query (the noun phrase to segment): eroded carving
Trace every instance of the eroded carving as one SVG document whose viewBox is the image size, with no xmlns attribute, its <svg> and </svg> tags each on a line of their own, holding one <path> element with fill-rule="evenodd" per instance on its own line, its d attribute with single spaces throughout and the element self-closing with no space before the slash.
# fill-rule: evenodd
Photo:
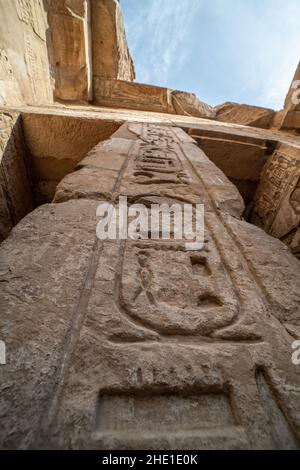
<svg viewBox="0 0 300 470">
<path fill-rule="evenodd" d="M 300 223 L 300 209 L 299 202 L 300 198 L 299 189 L 300 167 L 300 150 L 282 146 L 270 157 L 263 174 L 257 191 L 252 219 L 254 223 L 264 228 L 267 232 L 276 237 L 281 239 L 289 245 L 297 255 L 297 248 L 293 247 L 293 240 L 292 233 L 296 233 Z"/>
<path fill-rule="evenodd" d="M 43 11 L 43 7 L 42 0 L 34 0 L 33 2 L 30 0 L 17 0 L 16 3 L 17 12 L 20 19 L 22 21 L 29 26 L 31 26 L 34 32 L 43 40 L 45 40 L 45 25 L 43 22 L 43 17 L 40 13 Z"/>
<path fill-rule="evenodd" d="M 206 272 L 201 272 L 196 263 L 203 259 L 182 251 L 151 249 L 151 245 L 141 250 L 128 244 L 125 252 L 124 258 L 120 301 L 128 314 L 134 318 L 138 318 L 142 324 L 166 335 L 190 335 L 209 336 L 215 331 L 231 324 L 238 314 L 239 305 L 226 274 L 221 270 L 221 263 L 216 254 L 216 250 L 210 250 L 209 259 L 209 269 L 213 275 L 208 276 Z"/>
<path fill-rule="evenodd" d="M 15 422 L 14 442 L 23 447 L 98 448 L 140 448 L 159 447 L 165 449 L 196 448 L 243 449 L 297 446 L 300 433 L 299 408 L 299 377 L 292 364 L 289 349 L 292 338 L 288 332 L 298 328 L 298 262 L 281 243 L 239 218 L 240 200 L 235 189 L 205 156 L 188 136 L 179 129 L 134 125 L 129 132 L 127 125 L 96 155 L 82 167 L 95 175 L 95 190 L 104 185 L 97 172 L 103 175 L 112 165 L 110 155 L 126 153 L 113 172 L 113 182 L 107 188 L 106 200 L 117 205 L 119 195 L 128 194 L 128 201 L 143 203 L 148 207 L 161 202 L 183 204 L 190 202 L 205 204 L 205 241 L 203 249 L 193 252 L 185 251 L 185 240 L 96 240 L 93 215 L 100 199 L 93 201 L 86 175 L 75 174 L 82 189 L 79 200 L 72 175 L 66 177 L 70 188 L 66 202 L 43 206 L 22 223 L 13 236 L 34 253 L 34 257 L 18 259 L 11 253 L 10 246 L 2 253 L 5 295 L 0 297 L 5 313 L 9 302 L 13 302 L 27 332 L 35 317 L 38 334 L 46 337 L 38 363 L 32 365 L 32 381 L 25 387 L 17 380 L 12 386 L 17 407 L 23 410 L 22 423 L 26 422 L 32 431 L 24 443 L 21 421 Z M 148 185 L 142 184 L 140 178 L 174 175 L 181 171 L 188 175 L 190 184 L 161 182 Z M 41 367 L 52 371 L 43 382 L 33 382 L 39 389 L 39 395 L 32 405 L 31 384 Z M 23 321 L 23 301 L 10 295 L 11 282 L 14 289 L 25 293 L 31 308 L 26 310 L 29 320 Z M 272 378 L 272 392 L 266 379 L 255 376 L 255 371 L 264 369 Z M 32 269 L 35 274 L 30 283 L 19 275 Z M 273 429 L 283 427 L 282 442 L 274 436 Z M 39 252 L 40 233 L 44 237 L 47 249 Z M 276 299 L 269 290 L 269 277 L 276 286 Z M 11 429 L 11 412 L 3 425 Z M 274 403 L 284 411 L 285 424 Z M 56 353 L 48 357 L 49 343 Z M 47 315 L 57 320 L 46 325 Z M 12 368 L 18 373 L 19 363 L 13 362 Z M 259 264 L 254 254 L 258 246 Z M 64 285 L 71 291 L 67 298 Z M 180 432 L 176 430 L 176 423 L 181 423 Z M 5 398 L 9 404 L 10 389 Z M 50 326 L 52 335 L 45 335 Z M 153 433 L 160 424 L 160 433 Z M 39 236 L 35 228 L 38 220 Z M 31 354 L 30 345 L 25 352 Z"/>
</svg>

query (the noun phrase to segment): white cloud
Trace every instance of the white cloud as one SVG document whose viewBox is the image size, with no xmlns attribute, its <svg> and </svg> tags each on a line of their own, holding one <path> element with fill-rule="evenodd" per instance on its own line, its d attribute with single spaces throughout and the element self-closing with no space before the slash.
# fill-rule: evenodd
<svg viewBox="0 0 300 470">
<path fill-rule="evenodd" d="M 276 109 L 283 107 L 284 100 L 300 58 L 300 43 L 299 26 L 300 4 L 299 0 L 252 0 L 241 2 L 234 0 L 227 0 L 228 10 L 221 8 L 224 0 L 214 0 L 215 20 L 218 24 L 221 34 L 222 53 L 227 57 L 227 83 L 233 85 L 233 81 L 236 80 L 236 96 L 244 96 L 244 102 L 258 105 L 272 107 Z"/>
<path fill-rule="evenodd" d="M 278 109 L 283 107 L 285 97 L 287 93 L 300 58 L 300 46 L 299 25 L 300 5 L 299 0 L 290 0 L 286 1 L 278 0 L 274 1 L 273 8 L 269 7 L 261 18 L 253 18 L 252 23 L 254 36 L 252 45 L 249 51 L 249 59 L 248 69 L 251 68 L 252 72 L 250 76 L 251 80 L 248 87 L 252 88 L 252 93 L 258 105 L 269 106 Z"/>
<path fill-rule="evenodd" d="M 176 71 L 176 74 L 182 68 L 188 56 L 189 52 L 188 45 L 185 44 L 190 28 L 191 22 L 200 6 L 202 0 L 143 0 L 143 8 L 139 9 L 140 15 L 133 15 L 127 23 L 127 33 L 133 56 L 139 51 L 139 63 L 136 64 L 137 80 L 148 83 L 155 83 L 167 86 L 172 72 Z M 147 44 L 142 43 L 147 37 Z"/>
<path fill-rule="evenodd" d="M 300 0 L 133 0 L 121 0 L 126 11 L 127 30 L 131 51 L 136 65 L 137 81 L 170 87 L 176 87 L 197 93 L 198 97 L 212 104 L 217 104 L 227 100 L 270 107 L 277 109 L 282 107 L 300 56 L 299 18 L 300 14 Z"/>
</svg>

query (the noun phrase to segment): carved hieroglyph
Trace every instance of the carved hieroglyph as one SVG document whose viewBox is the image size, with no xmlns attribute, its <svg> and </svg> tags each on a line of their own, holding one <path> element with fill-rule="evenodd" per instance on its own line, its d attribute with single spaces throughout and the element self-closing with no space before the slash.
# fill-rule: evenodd
<svg viewBox="0 0 300 470">
<path fill-rule="evenodd" d="M 47 26 L 46 15 L 44 9 L 44 4 L 42 0 L 13 0 L 0 2 L 0 14 L 1 18 L 0 33 L 0 104 L 15 106 L 21 104 L 42 104 L 53 102 L 52 87 L 49 66 L 46 39 Z"/>
<path fill-rule="evenodd" d="M 262 177 L 257 191 L 255 204 L 252 219 L 255 224 L 262 227 L 273 236 L 281 239 L 290 246 L 292 250 L 296 255 L 300 255 L 300 232 L 299 228 L 300 224 L 300 148 L 293 147 L 281 144 L 275 152 L 269 159 L 264 169 Z"/>
<path fill-rule="evenodd" d="M 40 207 L 21 222 L 0 248 L 0 282 L 1 334 L 7 345 L 8 365 L 1 369 L 1 445 L 5 448 L 23 447 L 101 449 L 209 449 L 298 448 L 300 435 L 300 369 L 292 363 L 292 343 L 300 334 L 300 265 L 284 244 L 241 220 L 244 207 L 238 191 L 181 129 L 138 124 L 128 124 L 119 129 L 109 141 L 99 144 L 79 165 L 76 172 L 67 176 L 58 186 L 54 203 Z M 96 208 L 101 200 L 117 203 L 119 194 L 126 194 L 130 202 L 140 202 L 149 206 L 152 202 L 205 203 L 205 242 L 202 251 L 187 253 L 179 240 L 131 240 L 101 241 L 96 238 Z"/>
<path fill-rule="evenodd" d="M 98 78 L 129 80 L 134 80 L 134 68 L 127 44 L 123 20 L 119 2 L 115 0 L 5 0 L 0 3 L 0 105 L 38 104 L 51 104 L 55 101 L 88 102 L 93 99 L 93 77 Z"/>
</svg>

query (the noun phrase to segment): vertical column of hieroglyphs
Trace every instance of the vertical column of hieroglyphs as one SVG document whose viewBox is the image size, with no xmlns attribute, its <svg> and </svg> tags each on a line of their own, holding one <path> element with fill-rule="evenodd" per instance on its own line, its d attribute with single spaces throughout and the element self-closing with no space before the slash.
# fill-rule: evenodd
<svg viewBox="0 0 300 470">
<path fill-rule="evenodd" d="M 2 46 L 1 59 L 1 84 L 0 93 L 2 97 L 1 100 L 3 104 L 15 105 L 20 103 L 35 104 L 47 103 L 52 102 L 52 95 L 46 39 L 47 31 L 47 27 L 46 16 L 42 0 L 13 0 L 10 2 L 1 2 L 0 8 L 2 21 L 1 22 L 0 37 Z"/>
</svg>

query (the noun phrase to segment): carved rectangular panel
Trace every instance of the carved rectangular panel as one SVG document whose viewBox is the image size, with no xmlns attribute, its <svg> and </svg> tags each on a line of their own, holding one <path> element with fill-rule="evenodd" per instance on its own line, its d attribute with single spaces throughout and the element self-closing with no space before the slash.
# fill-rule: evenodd
<svg viewBox="0 0 300 470">
<path fill-rule="evenodd" d="M 247 439 L 244 429 L 237 424 L 227 395 L 222 393 L 198 394 L 192 392 L 186 395 L 166 394 L 161 395 L 151 393 L 139 396 L 129 392 L 127 394 L 101 395 L 98 404 L 96 427 L 93 435 L 98 445 L 104 448 L 111 447 L 113 442 L 119 442 L 123 445 L 131 445 L 139 435 L 145 446 L 156 439 L 166 440 L 170 442 L 178 440 L 194 442 L 209 441 L 208 446 L 212 446 L 222 439 L 228 446 L 234 439 L 242 441 L 247 447 Z"/>
</svg>

